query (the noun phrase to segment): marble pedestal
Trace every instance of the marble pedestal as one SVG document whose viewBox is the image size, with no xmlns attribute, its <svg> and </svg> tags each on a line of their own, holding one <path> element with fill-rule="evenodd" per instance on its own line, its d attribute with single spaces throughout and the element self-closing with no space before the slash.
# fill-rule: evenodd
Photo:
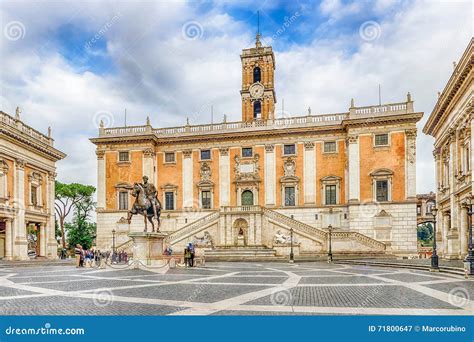
<svg viewBox="0 0 474 342">
<path fill-rule="evenodd" d="M 149 232 L 132 232 L 127 235 L 133 240 L 133 262 L 136 268 L 142 269 L 153 272 L 164 273 L 169 269 L 168 260 L 163 258 L 163 240 L 167 235 L 159 232 L 155 233 Z"/>
</svg>

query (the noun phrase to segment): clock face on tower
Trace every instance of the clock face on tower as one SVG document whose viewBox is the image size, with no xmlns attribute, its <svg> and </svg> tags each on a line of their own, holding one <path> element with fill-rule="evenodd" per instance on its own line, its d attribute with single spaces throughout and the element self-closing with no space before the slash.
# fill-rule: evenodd
<svg viewBox="0 0 474 342">
<path fill-rule="evenodd" d="M 257 83 L 252 84 L 249 89 L 250 94 L 253 99 L 258 99 L 262 98 L 264 91 L 264 87 L 261 83 L 257 82 Z"/>
</svg>

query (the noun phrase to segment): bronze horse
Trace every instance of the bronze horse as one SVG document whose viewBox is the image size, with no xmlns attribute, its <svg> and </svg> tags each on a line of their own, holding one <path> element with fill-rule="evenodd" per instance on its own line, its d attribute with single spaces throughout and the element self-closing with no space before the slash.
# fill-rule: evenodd
<svg viewBox="0 0 474 342">
<path fill-rule="evenodd" d="M 144 216 L 144 220 L 145 226 L 144 232 L 147 232 L 147 219 L 152 225 L 152 233 L 156 230 L 153 222 L 154 212 L 151 201 L 148 199 L 142 186 L 140 183 L 134 183 L 132 192 L 132 196 L 136 198 L 132 206 L 131 210 L 128 211 L 128 215 L 127 220 L 130 225 L 132 215 L 140 214 Z M 159 231 L 160 223 L 161 203 L 155 196 L 156 204 L 156 208 L 157 216 L 156 218 L 158 223 L 157 232 Z"/>
</svg>

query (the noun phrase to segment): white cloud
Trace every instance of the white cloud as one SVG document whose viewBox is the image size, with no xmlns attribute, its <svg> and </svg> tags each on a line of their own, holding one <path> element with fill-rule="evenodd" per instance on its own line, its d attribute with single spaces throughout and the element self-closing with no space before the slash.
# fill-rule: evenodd
<svg viewBox="0 0 474 342">
<path fill-rule="evenodd" d="M 11 113 L 18 104 L 22 107 L 24 120 L 44 132 L 51 124 L 57 147 L 68 153 L 68 158 L 58 164 L 60 180 L 95 183 L 95 147 L 86 140 L 98 133 L 92 117 L 99 111 L 113 112 L 116 125 L 122 125 L 124 108 L 128 108 L 128 124 L 142 124 L 149 114 L 155 127 L 183 125 L 187 116 L 192 123 L 210 122 L 210 105 L 214 104 L 215 122 L 227 114 L 230 120 L 240 120 L 240 90 L 241 77 L 239 53 L 253 43 L 255 29 L 225 13 L 228 3 L 202 14 L 191 4 L 171 2 L 68 3 L 45 3 L 41 6 L 10 2 L 1 4 L 2 26 L 10 20 L 21 20 L 26 26 L 25 38 L 14 42 L 0 38 L 0 54 L 2 58 L 1 83 L 1 109 Z M 373 42 L 364 42 L 357 33 L 316 40 L 306 46 L 292 45 L 283 51 L 276 51 L 276 87 L 278 100 L 285 99 L 285 109 L 296 115 L 302 115 L 310 105 L 315 113 L 322 113 L 347 111 L 352 96 L 358 106 L 378 103 L 378 83 L 382 85 L 382 102 L 404 101 L 407 90 L 412 92 L 417 110 L 425 112 L 425 117 L 419 125 L 418 152 L 418 190 L 423 193 L 434 189 L 434 175 L 431 157 L 432 140 L 421 133 L 421 128 L 436 101 L 436 92 L 442 89 L 452 70 L 452 61 L 458 59 L 472 34 L 470 18 L 470 3 L 419 2 L 400 8 L 397 12 L 380 20 L 381 37 Z M 107 42 L 107 54 L 110 58 L 113 73 L 100 75 L 74 66 L 59 54 L 54 34 L 65 22 L 90 31 L 90 38 L 117 14 L 121 14 L 100 38 Z M 337 31 L 337 23 L 360 9 L 336 2 L 324 2 L 320 7 L 328 17 L 324 29 Z M 196 20 L 202 27 L 202 38 L 194 40 L 184 39 L 181 25 Z M 392 2 L 380 1 L 373 7 L 380 12 L 385 8 L 395 8 Z M 290 29 L 284 35 L 292 34 Z"/>
</svg>

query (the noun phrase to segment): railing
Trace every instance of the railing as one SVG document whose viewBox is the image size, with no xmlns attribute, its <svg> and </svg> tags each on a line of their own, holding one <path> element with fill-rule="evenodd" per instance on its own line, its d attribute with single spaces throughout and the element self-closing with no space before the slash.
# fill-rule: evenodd
<svg viewBox="0 0 474 342">
<path fill-rule="evenodd" d="M 284 129 L 311 126 L 318 126 L 337 125 L 341 124 L 343 120 L 351 119 L 355 119 L 363 117 L 395 115 L 413 113 L 413 102 L 398 103 L 386 104 L 378 106 L 354 107 L 350 108 L 348 113 L 340 113 L 277 118 L 272 120 L 259 120 L 215 123 L 209 124 L 191 125 L 163 128 L 153 128 L 149 125 L 112 128 L 100 128 L 99 132 L 99 136 L 112 136 L 133 135 L 148 134 L 153 133 L 160 138 L 173 137 L 185 135 L 207 134 L 233 132 L 244 130 L 257 130 Z"/>
<path fill-rule="evenodd" d="M 287 128 L 311 125 L 330 125 L 339 124 L 348 117 L 348 113 L 339 113 L 337 114 L 311 115 L 287 118 L 280 118 L 272 120 L 255 120 L 247 122 L 243 121 L 235 122 L 226 122 L 211 124 L 193 125 L 189 125 L 174 127 L 152 129 L 150 125 L 112 128 L 101 128 L 99 132 L 99 136 L 109 136 L 136 135 L 151 133 L 155 133 L 158 137 L 177 136 L 185 134 L 193 135 L 194 134 L 207 134 L 222 132 L 230 132 L 251 129 L 283 129 Z"/>
<path fill-rule="evenodd" d="M 29 126 L 7 114 L 3 112 L 0 112 L 0 122 L 5 125 L 6 128 L 10 128 L 26 135 L 42 143 L 52 146 L 53 144 L 53 139 L 43 134 Z"/>
<path fill-rule="evenodd" d="M 379 250 L 385 250 L 387 246 L 383 243 L 358 232 L 350 231 L 334 231 L 330 234 L 332 234 L 332 238 L 337 239 L 352 239 L 359 242 L 364 245 L 375 248 Z"/>
<path fill-rule="evenodd" d="M 130 239 L 128 240 L 123 243 L 119 245 L 115 246 L 115 250 L 126 249 L 130 247 L 133 243 L 133 239 Z"/>
<path fill-rule="evenodd" d="M 188 235 L 198 228 L 202 228 L 206 225 L 219 218 L 220 215 L 219 212 L 214 212 L 198 220 L 191 223 L 172 233 L 167 236 L 164 240 L 165 243 L 169 244 L 183 237 Z"/>
<path fill-rule="evenodd" d="M 356 117 L 363 116 L 380 116 L 402 114 L 409 113 L 413 112 L 413 102 L 404 102 L 402 103 L 398 103 L 388 104 L 376 106 L 356 107 L 350 108 L 350 118 Z"/>
<path fill-rule="evenodd" d="M 147 132 L 151 133 L 151 127 L 149 126 L 127 126 L 129 127 L 108 128 L 104 129 L 104 135 L 123 135 L 140 134 L 147 133 Z"/>
<path fill-rule="evenodd" d="M 316 235 L 319 239 L 323 240 L 327 240 L 327 233 L 320 229 L 311 226 L 300 221 L 295 220 L 287 216 L 272 210 L 263 207 L 263 211 L 266 216 L 276 221 L 279 221 L 298 231 L 299 230 L 311 235 Z"/>
<path fill-rule="evenodd" d="M 262 210 L 262 208 L 260 206 L 256 205 L 251 205 L 247 206 L 237 206 L 233 207 L 229 206 L 225 206 L 221 207 L 221 211 L 224 213 L 233 212 L 261 212 Z"/>
</svg>

